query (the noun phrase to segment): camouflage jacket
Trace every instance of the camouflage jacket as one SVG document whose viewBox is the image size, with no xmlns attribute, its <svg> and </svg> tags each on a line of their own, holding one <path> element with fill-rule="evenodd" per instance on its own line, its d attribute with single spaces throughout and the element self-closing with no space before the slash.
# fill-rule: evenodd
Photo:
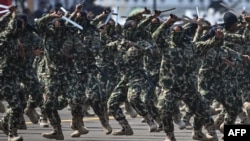
<svg viewBox="0 0 250 141">
<path fill-rule="evenodd" d="M 16 71 L 18 67 L 17 62 L 18 58 L 17 51 L 17 36 L 13 36 L 13 32 L 16 31 L 16 19 L 10 17 L 9 13 L 6 13 L 6 16 L 1 17 L 0 24 L 1 25 L 7 25 L 0 33 L 0 75 L 8 76 L 13 77 L 15 74 L 15 69 Z"/>
</svg>

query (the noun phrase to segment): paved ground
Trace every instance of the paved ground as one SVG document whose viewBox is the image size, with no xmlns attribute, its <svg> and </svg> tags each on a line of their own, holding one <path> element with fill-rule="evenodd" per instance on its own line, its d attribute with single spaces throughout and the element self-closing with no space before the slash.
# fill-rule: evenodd
<svg viewBox="0 0 250 141">
<path fill-rule="evenodd" d="M 71 138 L 70 135 L 72 131 L 70 127 L 71 118 L 70 111 L 69 112 L 66 108 L 62 110 L 61 109 L 60 113 L 62 120 L 62 125 L 65 141 L 162 141 L 166 138 L 164 132 L 155 133 L 151 133 L 148 131 L 148 127 L 145 123 L 141 123 L 141 117 L 133 118 L 127 117 L 134 131 L 134 135 L 132 136 L 120 136 L 106 135 L 103 131 L 100 123 L 97 117 L 88 117 L 84 118 L 85 122 L 85 124 L 88 128 L 90 131 L 87 135 L 83 135 L 79 138 Z M 43 138 L 41 134 L 43 132 L 51 131 L 51 127 L 47 128 L 42 128 L 37 124 L 31 124 L 28 118 L 25 115 L 26 122 L 28 129 L 26 130 L 19 130 L 18 132 L 24 139 L 24 141 L 48 141 L 48 139 Z M 177 126 L 175 124 L 175 133 L 177 141 L 192 141 L 191 135 L 192 131 L 190 130 L 179 130 Z M 110 123 L 114 131 L 120 129 L 120 127 L 116 121 L 111 117 L 110 118 Z M 0 141 L 3 141 L 7 140 L 7 136 L 1 131 L 0 132 Z M 218 132 L 218 136 L 220 137 L 223 135 Z M 1 114 L 0 114 L 1 117 L 3 115 Z"/>
</svg>

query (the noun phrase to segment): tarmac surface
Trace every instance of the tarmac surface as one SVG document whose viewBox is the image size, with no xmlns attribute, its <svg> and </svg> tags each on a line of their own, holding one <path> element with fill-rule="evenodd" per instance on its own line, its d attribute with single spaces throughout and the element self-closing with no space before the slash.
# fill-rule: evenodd
<svg viewBox="0 0 250 141">
<path fill-rule="evenodd" d="M 64 136 L 64 140 L 67 141 L 164 141 L 165 139 L 165 134 L 163 131 L 150 133 L 148 127 L 146 123 L 142 123 L 141 120 L 142 118 L 138 116 L 136 118 L 132 118 L 128 115 L 127 114 L 127 118 L 134 132 L 134 135 L 130 136 L 115 136 L 111 134 L 110 135 L 106 135 L 103 130 L 101 125 L 97 117 L 96 116 L 90 117 L 84 117 L 85 125 L 89 130 L 89 134 L 82 135 L 78 138 L 73 138 L 69 135 L 74 131 L 70 128 L 71 116 L 70 111 L 66 108 L 60 111 L 59 112 L 61 117 L 62 123 L 62 128 Z M 18 130 L 18 134 L 22 136 L 24 140 L 25 141 L 49 141 L 49 139 L 43 138 L 41 134 L 41 133 L 45 132 L 49 132 L 52 131 L 52 127 L 44 128 L 40 127 L 39 124 L 32 124 L 29 120 L 27 116 L 25 114 L 25 117 L 27 128 L 26 130 Z M 175 123 L 175 134 L 177 141 L 192 141 L 192 130 L 188 130 L 186 129 L 182 130 L 178 129 L 178 127 Z M 117 121 L 111 116 L 110 117 L 110 124 L 113 129 L 114 132 L 114 130 L 118 130 L 121 128 Z M 7 141 L 7 137 L 1 130 L 0 133 L 0 141 Z M 221 137 L 222 135 L 221 133 L 217 132 L 219 137 L 219 141 L 222 141 Z M 203 132 L 206 133 L 206 129 L 203 129 Z M 2 117 L 3 113 L 0 113 L 0 117 Z M 191 123 L 193 120 L 192 118 Z M 92 112 L 92 110 L 89 111 Z"/>
</svg>

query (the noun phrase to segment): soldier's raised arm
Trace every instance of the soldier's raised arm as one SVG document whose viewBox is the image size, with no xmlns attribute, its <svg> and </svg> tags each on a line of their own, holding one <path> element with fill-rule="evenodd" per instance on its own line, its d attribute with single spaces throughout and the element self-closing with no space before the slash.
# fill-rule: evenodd
<svg viewBox="0 0 250 141">
<path fill-rule="evenodd" d="M 217 47 L 223 45 L 223 36 L 224 38 L 223 31 L 220 29 L 216 29 L 214 37 L 209 38 L 208 40 L 202 41 L 193 42 L 194 44 L 194 48 L 196 52 L 199 55 L 197 56 L 201 56 L 203 55 L 210 49 L 214 47 Z"/>
<path fill-rule="evenodd" d="M 50 13 L 49 13 L 40 18 L 35 20 L 35 24 L 41 34 L 42 33 L 45 31 L 49 31 L 47 30 L 49 27 L 48 23 L 51 21 L 56 18 L 60 18 L 62 16 L 55 11 Z"/>
<path fill-rule="evenodd" d="M 10 21 L 13 16 L 13 15 L 16 11 L 16 6 L 12 5 L 13 6 L 10 6 L 8 10 L 10 10 L 1 17 L 0 18 L 0 30 L 2 31 L 8 26 L 8 22 Z"/>
<path fill-rule="evenodd" d="M 171 14 L 167 20 L 166 20 L 153 32 L 152 37 L 156 42 L 158 44 L 164 44 L 163 41 L 164 43 L 167 37 L 163 36 L 166 33 L 163 33 L 167 31 L 166 30 L 170 28 L 178 19 L 179 18 L 175 15 Z"/>
</svg>

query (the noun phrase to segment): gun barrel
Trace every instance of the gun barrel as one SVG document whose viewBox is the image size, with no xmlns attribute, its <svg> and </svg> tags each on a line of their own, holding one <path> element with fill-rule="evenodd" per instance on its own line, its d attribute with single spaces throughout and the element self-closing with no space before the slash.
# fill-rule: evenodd
<svg viewBox="0 0 250 141">
<path fill-rule="evenodd" d="M 161 13 L 171 11 L 177 9 L 175 8 L 172 8 L 164 10 L 160 11 L 163 12 Z"/>
</svg>

